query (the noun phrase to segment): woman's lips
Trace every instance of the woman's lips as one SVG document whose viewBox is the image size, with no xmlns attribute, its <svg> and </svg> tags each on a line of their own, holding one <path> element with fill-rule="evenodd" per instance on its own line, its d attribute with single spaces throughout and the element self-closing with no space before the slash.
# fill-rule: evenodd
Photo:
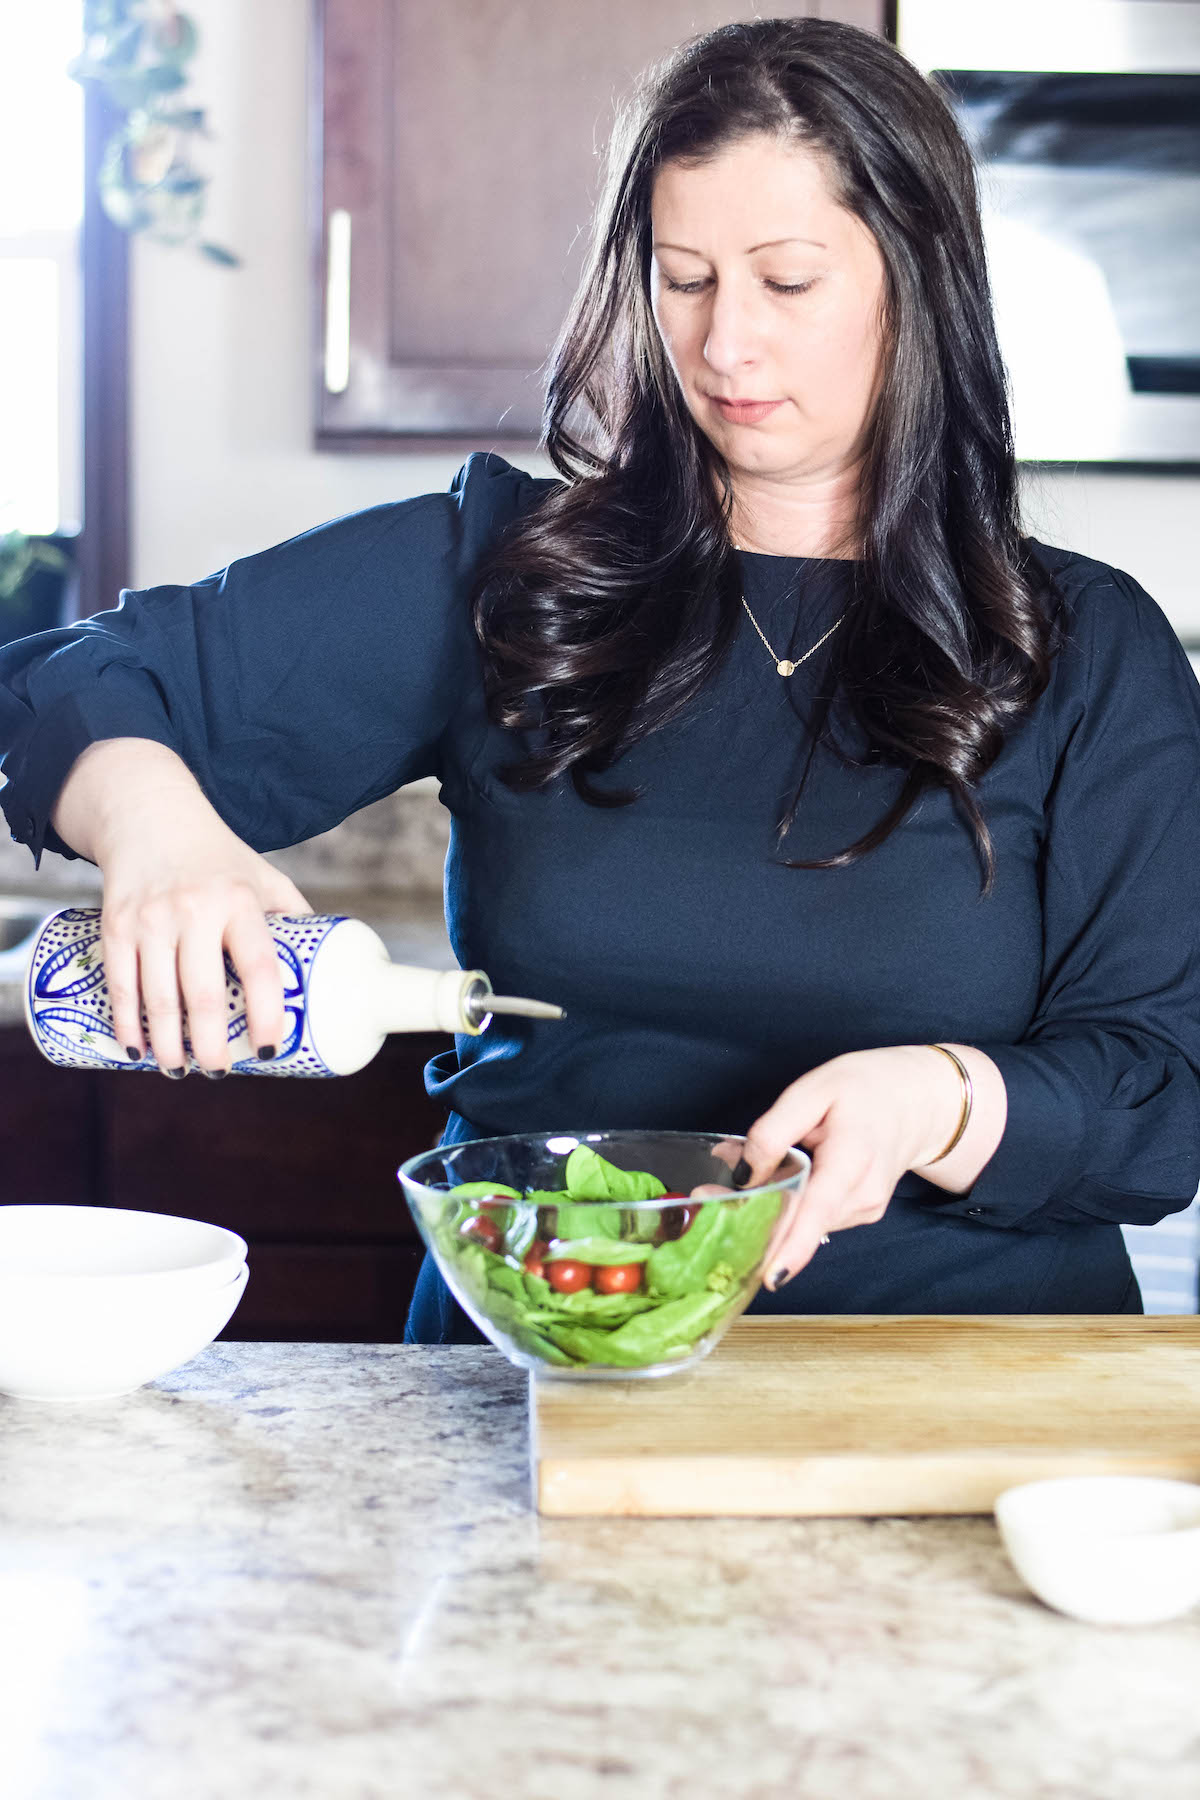
<svg viewBox="0 0 1200 1800">
<path fill-rule="evenodd" d="M 746 403 L 734 403 L 710 396 L 722 415 L 731 422 L 745 424 L 755 423 L 767 416 L 784 402 L 780 400 L 759 401 Z"/>
</svg>

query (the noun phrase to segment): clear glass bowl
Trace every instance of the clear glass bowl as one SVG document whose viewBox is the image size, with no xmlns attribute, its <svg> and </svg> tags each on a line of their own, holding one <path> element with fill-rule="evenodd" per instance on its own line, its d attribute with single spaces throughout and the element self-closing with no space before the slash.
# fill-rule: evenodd
<svg viewBox="0 0 1200 1800">
<path fill-rule="evenodd" d="M 810 1162 L 803 1150 L 791 1150 L 764 1187 L 734 1191 L 728 1184 L 744 1140 L 700 1132 L 597 1131 L 513 1135 L 445 1146 L 408 1160 L 397 1172 L 418 1229 L 450 1290 L 487 1338 L 517 1365 L 551 1378 L 620 1379 L 663 1375 L 690 1367 L 710 1351 L 759 1289 L 767 1247 L 785 1207 L 807 1182 Z M 654 1178 L 623 1181 L 605 1166 Z M 723 1192 L 693 1197 L 693 1190 L 712 1184 Z"/>
</svg>

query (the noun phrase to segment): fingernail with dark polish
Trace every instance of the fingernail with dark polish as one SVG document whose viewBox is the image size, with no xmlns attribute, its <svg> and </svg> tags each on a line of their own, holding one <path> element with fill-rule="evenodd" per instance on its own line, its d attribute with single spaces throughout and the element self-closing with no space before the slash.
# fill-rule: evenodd
<svg viewBox="0 0 1200 1800">
<path fill-rule="evenodd" d="M 217 1080 L 224 1079 L 229 1072 L 226 1070 L 209 1070 L 207 1069 L 203 1071 L 206 1077 L 210 1079 Z"/>
<path fill-rule="evenodd" d="M 130 1062 L 136 1063 L 142 1061 L 142 1052 L 133 1046 L 126 1046 L 126 1053 Z"/>
<path fill-rule="evenodd" d="M 773 1273 L 767 1284 L 771 1291 L 776 1291 L 792 1279 L 792 1272 L 786 1268 L 777 1268 Z"/>
<path fill-rule="evenodd" d="M 739 1188 L 744 1187 L 751 1177 L 751 1166 L 743 1157 L 733 1170 L 731 1180 L 733 1186 Z"/>
<path fill-rule="evenodd" d="M 184 1078 L 187 1072 L 186 1067 L 182 1066 L 181 1067 L 170 1069 L 166 1071 L 167 1075 L 174 1080 L 179 1080 Z"/>
<path fill-rule="evenodd" d="M 259 1060 L 264 1061 L 270 1061 L 277 1055 L 277 1046 L 269 1044 L 259 1047 L 256 1054 Z"/>
</svg>

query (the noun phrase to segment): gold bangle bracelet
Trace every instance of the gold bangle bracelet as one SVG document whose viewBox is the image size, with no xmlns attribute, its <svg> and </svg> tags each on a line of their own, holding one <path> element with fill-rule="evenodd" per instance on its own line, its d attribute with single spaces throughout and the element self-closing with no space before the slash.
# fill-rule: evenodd
<svg viewBox="0 0 1200 1800">
<path fill-rule="evenodd" d="M 973 1104 L 973 1086 L 971 1077 L 963 1062 L 954 1052 L 939 1044 L 931 1044 L 926 1047 L 936 1050 L 950 1060 L 958 1071 L 962 1088 L 962 1109 L 956 1130 L 944 1149 L 925 1166 L 929 1166 L 943 1159 L 957 1146 L 965 1131 L 971 1115 Z"/>
</svg>

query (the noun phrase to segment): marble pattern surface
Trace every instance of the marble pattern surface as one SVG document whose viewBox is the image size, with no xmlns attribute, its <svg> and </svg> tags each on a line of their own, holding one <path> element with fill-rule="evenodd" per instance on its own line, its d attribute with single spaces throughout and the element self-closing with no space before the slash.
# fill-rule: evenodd
<svg viewBox="0 0 1200 1800">
<path fill-rule="evenodd" d="M 393 893 L 440 893 L 449 835 L 450 815 L 437 798 L 438 782 L 430 778 L 412 784 L 354 814 L 332 830 L 289 849 L 270 852 L 267 859 L 285 871 L 310 900 L 309 887 L 384 888 Z"/>
<path fill-rule="evenodd" d="M 268 860 L 285 870 L 304 892 L 307 885 L 381 887 L 408 892 L 440 891 L 449 830 L 449 815 L 437 799 L 437 781 L 424 778 L 368 806 L 329 831 L 290 848 L 268 853 Z M 0 890 L 52 895 L 99 892 L 99 870 L 83 859 L 69 859 L 47 852 L 39 870 L 35 870 L 29 849 L 0 828 Z"/>
<path fill-rule="evenodd" d="M 463 1800 L 1017 1800 L 1194 1800 L 1199 1780 L 1200 1615 L 1141 1630 L 1082 1626 L 1046 1610 L 1021 1587 L 989 1518 L 845 1520 L 538 1520 L 529 1501 L 526 1379 L 491 1349 L 225 1344 L 130 1398 L 91 1407 L 0 1402 L 0 1788 L 7 1800 Z"/>
</svg>

